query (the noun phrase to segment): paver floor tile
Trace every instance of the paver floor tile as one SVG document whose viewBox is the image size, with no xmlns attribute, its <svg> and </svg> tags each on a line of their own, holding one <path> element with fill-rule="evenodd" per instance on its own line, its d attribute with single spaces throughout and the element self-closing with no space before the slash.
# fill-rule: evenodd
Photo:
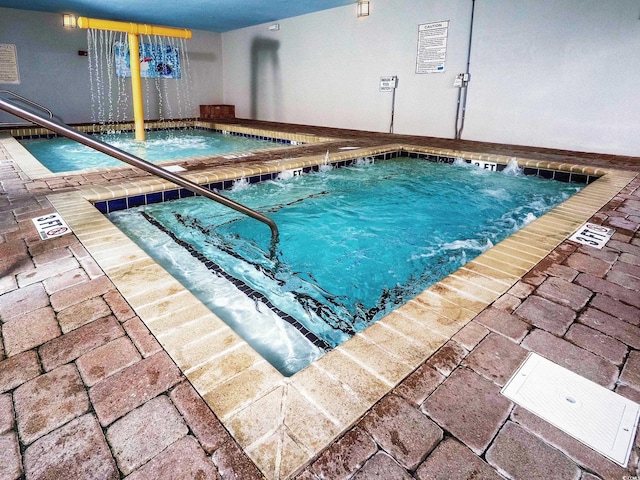
<svg viewBox="0 0 640 480">
<path fill-rule="evenodd" d="M 467 350 L 472 350 L 489 332 L 489 330 L 479 323 L 472 321 L 466 325 L 451 338 Z"/>
<path fill-rule="evenodd" d="M 127 480 L 145 480 L 152 479 L 175 480 L 191 479 L 204 480 L 216 480 L 220 479 L 216 468 L 200 447 L 195 439 L 190 436 L 185 436 L 170 446 L 147 463 L 127 477 Z"/>
<path fill-rule="evenodd" d="M 515 315 L 509 313 L 495 308 L 489 307 L 478 315 L 474 320 L 491 330 L 507 337 L 516 342 L 520 341 L 524 338 L 531 328 L 529 324 L 523 321 Z"/>
<path fill-rule="evenodd" d="M 13 389 L 32 379 L 40 374 L 41 370 L 40 364 L 37 353 L 33 350 L 30 350 L 8 358 L 0 362 L 0 393 Z"/>
<path fill-rule="evenodd" d="M 14 393 L 14 399 L 18 429 L 21 441 L 25 444 L 30 443 L 56 428 L 86 412 L 89 408 L 89 400 L 79 375 L 74 365 L 66 365 L 33 379 L 18 388 Z"/>
<path fill-rule="evenodd" d="M 565 336 L 566 339 L 579 346 L 608 360 L 617 365 L 621 365 L 627 356 L 628 350 L 627 346 L 617 340 L 598 331 L 581 324 L 575 323 L 570 328 Z"/>
<path fill-rule="evenodd" d="M 447 378 L 451 373 L 462 361 L 468 353 L 461 345 L 453 341 L 449 341 L 444 345 L 433 355 L 427 360 L 426 365 L 434 369 Z"/>
<path fill-rule="evenodd" d="M 0 434 L 4 433 L 13 428 L 15 423 L 15 416 L 13 407 L 12 396 L 11 394 L 2 394 L 0 397 Z"/>
<path fill-rule="evenodd" d="M 403 466 L 409 470 L 414 470 L 443 438 L 443 432 L 436 424 L 417 409 L 400 397 L 393 395 L 389 395 L 375 405 L 359 424 L 360 427 L 367 431 L 384 450 L 389 453 Z"/>
<path fill-rule="evenodd" d="M 61 290 L 53 294 L 50 298 L 52 307 L 58 312 L 92 298 L 103 295 L 109 291 L 114 289 L 113 285 L 109 279 L 104 275 L 93 280 Z"/>
<path fill-rule="evenodd" d="M 22 442 L 28 444 L 84 413 L 89 409 L 89 401 L 80 377 L 74 365 L 70 364 L 58 368 L 46 374 L 39 376 L 19 387 L 14 393 L 14 401 L 19 435 Z"/>
<path fill-rule="evenodd" d="M 553 302 L 538 296 L 532 295 L 523 302 L 521 306 L 516 309 L 514 313 L 519 317 L 532 325 L 543 329 L 557 335 L 563 335 L 569 327 L 576 317 L 576 313 L 568 307 Z"/>
<path fill-rule="evenodd" d="M 426 365 L 422 365 L 398 385 L 394 391 L 398 395 L 400 395 L 415 406 L 421 405 L 428 396 L 445 380 L 444 376 L 432 368 Z"/>
<path fill-rule="evenodd" d="M 595 277 L 585 273 L 581 273 L 576 279 L 576 283 L 594 292 L 605 294 L 615 299 L 620 300 L 629 305 L 640 308 L 640 296 L 637 291 L 634 291 L 606 280 Z"/>
<path fill-rule="evenodd" d="M 110 315 L 111 311 L 106 302 L 100 297 L 94 297 L 83 302 L 79 303 L 59 312 L 57 316 L 61 328 L 64 333 L 74 330 L 97 319 Z"/>
<path fill-rule="evenodd" d="M 123 335 L 123 331 L 119 323 L 112 317 L 106 317 L 88 324 L 64 335 L 56 338 L 41 346 L 39 350 L 40 357 L 45 370 L 49 371 L 59 366 L 74 360 L 82 355 Z"/>
<path fill-rule="evenodd" d="M 123 322 L 135 316 L 135 314 L 129 305 L 118 291 L 113 290 L 104 294 L 103 297 L 109 306 L 111 310 L 117 319 L 121 322 Z"/>
<path fill-rule="evenodd" d="M 347 478 L 363 465 L 377 450 L 377 446 L 369 434 L 360 427 L 356 426 L 348 432 L 340 439 L 329 447 L 308 469 L 312 471 L 321 478 L 326 479 Z"/>
<path fill-rule="evenodd" d="M 77 268 L 46 279 L 43 283 L 46 290 L 50 295 L 66 288 L 72 287 L 88 281 L 88 276 L 82 268 Z"/>
<path fill-rule="evenodd" d="M 187 434 L 189 429 L 167 396 L 162 395 L 145 403 L 112 424 L 107 431 L 107 439 L 112 448 L 115 458 L 120 469 L 124 474 L 128 474 L 150 460 L 167 447 Z"/>
<path fill-rule="evenodd" d="M 57 337 L 61 334 L 60 329 L 53 310 L 49 307 L 44 307 L 14 318 L 6 322 L 2 326 L 2 334 L 6 356 L 12 356 L 40 345 L 52 339 Z"/>
<path fill-rule="evenodd" d="M 588 308 L 582 312 L 578 318 L 579 322 L 612 337 L 617 339 L 626 344 L 636 349 L 640 348 L 640 327 L 631 324 L 599 310 Z"/>
<path fill-rule="evenodd" d="M 440 426 L 462 441 L 478 455 L 486 449 L 501 426 L 507 418 L 512 407 L 511 402 L 499 393 L 499 387 L 469 369 L 462 367 L 456 370 L 423 404 L 421 408 L 427 414 Z M 461 403 L 461 398 L 466 400 Z"/>
<path fill-rule="evenodd" d="M 590 302 L 589 306 L 599 310 L 634 325 L 640 325 L 640 309 L 626 304 L 603 294 L 596 294 L 594 298 Z"/>
<path fill-rule="evenodd" d="M 93 405 L 100 421 L 103 426 L 109 425 L 114 421 L 179 382 L 183 378 L 180 372 L 165 352 L 159 352 L 99 382 L 90 389 L 89 394 Z"/>
<path fill-rule="evenodd" d="M 193 387 L 187 382 L 183 382 L 174 388 L 171 392 L 170 397 L 176 407 L 189 427 L 200 443 L 205 452 L 210 454 L 223 444 L 228 437 L 224 428 L 204 401 L 197 393 Z"/>
<path fill-rule="evenodd" d="M 79 265 L 78 261 L 74 258 L 69 256 L 71 254 L 64 248 L 64 254 L 70 258 L 61 258 L 56 261 L 42 265 L 36 265 L 36 267 L 18 274 L 17 279 L 19 287 L 26 286 L 37 282 L 41 282 L 47 279 L 55 276 L 62 272 L 78 269 Z M 45 253 L 40 255 L 40 258 L 46 254 L 51 254 L 51 249 Z M 37 262 L 38 257 L 34 257 L 34 262 Z M 59 251 L 63 251 L 61 248 Z"/>
<path fill-rule="evenodd" d="M 499 433 L 496 439 L 487 452 L 486 456 L 488 463 L 495 467 L 499 472 L 503 472 L 507 478 L 524 478 L 536 480 L 579 480 L 581 472 L 577 465 L 562 453 L 541 441 L 540 439 L 514 423 L 508 422 Z"/>
<path fill-rule="evenodd" d="M 498 334 L 492 333 L 484 339 L 478 347 L 472 351 L 470 355 L 465 358 L 464 365 L 502 387 L 524 360 L 528 352 L 518 344 Z"/>
<path fill-rule="evenodd" d="M 611 266 L 611 263 L 582 253 L 577 252 L 569 256 L 566 261 L 567 265 L 581 272 L 588 273 L 599 278 L 603 278 L 609 270 Z"/>
<path fill-rule="evenodd" d="M 42 283 L 36 283 L 26 287 L 17 289 L 7 293 L 0 295 L 0 319 L 3 323 L 13 318 L 19 317 L 31 312 L 47 306 L 51 303 Z"/>
<path fill-rule="evenodd" d="M 137 317 L 133 317 L 122 324 L 126 332 L 144 358 L 149 356 L 162 350 L 161 346 L 143 322 Z"/>
<path fill-rule="evenodd" d="M 592 295 L 591 291 L 583 287 L 581 287 L 561 278 L 555 277 L 549 277 L 536 289 L 536 294 L 558 304 L 566 306 L 577 312 L 585 306 Z"/>
<path fill-rule="evenodd" d="M 87 353 L 77 359 L 76 364 L 85 384 L 90 387 L 99 381 L 139 361 L 141 357 L 136 349 L 128 338 L 124 337 L 120 337 L 110 342 Z"/>
<path fill-rule="evenodd" d="M 620 382 L 633 388 L 640 391 L 640 352 L 636 351 L 631 351 L 620 376 Z"/>
<path fill-rule="evenodd" d="M 217 467 L 220 474 L 223 479 L 261 480 L 265 480 L 260 472 L 233 440 L 229 440 L 221 447 L 216 450 L 212 456 L 212 460 Z"/>
<path fill-rule="evenodd" d="M 384 480 L 393 478 L 395 480 L 409 480 L 412 478 L 392 457 L 381 451 L 379 451 L 365 463 L 362 469 L 357 472 L 352 478 L 354 480 Z"/>
<path fill-rule="evenodd" d="M 416 472 L 416 477 L 420 480 L 468 480 L 472 479 L 495 480 L 500 480 L 503 478 L 490 466 L 462 444 L 452 438 L 448 438 L 441 442 L 435 450 L 420 466 Z"/>
<path fill-rule="evenodd" d="M 7 480 L 16 480 L 20 478 L 22 474 L 22 457 L 20 451 L 20 447 L 16 433 L 12 431 L 0 435 L 0 449 L 2 461 L 0 461 L 0 479 Z"/>
<path fill-rule="evenodd" d="M 88 414 L 74 420 L 66 425 L 41 438 L 28 447 L 24 455 L 25 472 L 27 480 L 72 479 L 87 479 L 92 478 L 108 480 L 116 480 L 120 478 L 117 468 L 106 442 L 101 428 L 93 415 Z"/>
</svg>

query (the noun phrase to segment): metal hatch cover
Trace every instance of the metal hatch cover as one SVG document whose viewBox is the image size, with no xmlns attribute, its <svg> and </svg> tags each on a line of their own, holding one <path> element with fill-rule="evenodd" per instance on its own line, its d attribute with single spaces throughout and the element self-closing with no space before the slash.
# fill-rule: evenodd
<svg viewBox="0 0 640 480">
<path fill-rule="evenodd" d="M 640 412 L 640 405 L 532 352 L 507 382 L 501 391 L 503 395 L 621 466 L 626 467 L 632 447 Z"/>
</svg>

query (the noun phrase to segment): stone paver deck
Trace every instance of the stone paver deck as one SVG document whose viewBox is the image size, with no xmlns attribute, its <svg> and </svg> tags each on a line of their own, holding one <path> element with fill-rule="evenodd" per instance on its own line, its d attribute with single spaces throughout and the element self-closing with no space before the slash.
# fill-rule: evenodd
<svg viewBox="0 0 640 480">
<path fill-rule="evenodd" d="M 174 354 L 172 341 L 155 338 L 144 322 L 146 310 L 135 305 L 90 252 L 95 244 L 79 242 L 86 232 L 41 241 L 30 219 L 54 211 L 47 194 L 71 192 L 88 184 L 99 190 L 146 177 L 131 169 L 30 179 L 15 162 L 10 152 L 0 148 L 0 480 L 23 478 L 135 479 L 158 478 L 239 479 L 293 477 L 300 479 L 467 479 L 471 478 L 616 479 L 638 475 L 640 439 L 636 443 L 627 469 L 619 466 L 501 396 L 499 390 L 531 350 L 639 403 L 640 399 L 640 177 L 632 177 L 589 220 L 616 228 L 616 234 L 601 251 L 564 240 L 532 268 L 518 267 L 514 256 L 515 281 L 486 306 L 466 297 L 470 310 L 462 309 L 470 319 L 454 329 L 438 323 L 438 345 L 379 400 L 369 392 L 379 390 L 378 384 L 353 383 L 355 397 L 371 396 L 372 404 L 353 418 L 348 410 L 316 403 L 316 410 L 294 409 L 283 435 L 272 435 L 270 421 L 280 410 L 258 409 L 273 404 L 266 401 L 255 407 L 264 424 L 241 425 L 232 400 L 225 398 L 226 384 L 212 391 L 215 398 L 203 399 L 182 368 L 183 357 Z M 301 156 L 336 152 L 343 145 L 371 146 L 393 144 L 409 144 L 530 158 L 534 160 L 640 171 L 640 159 L 448 140 L 249 122 L 243 123 L 255 127 L 343 139 L 338 142 L 303 146 L 294 151 Z M 309 432 L 335 431 L 336 425 L 324 425 L 320 412 L 331 411 L 338 425 L 343 414 L 348 424 L 329 445 L 299 467 L 298 457 L 286 458 L 291 439 L 312 444 Z M 186 165 L 196 174 L 201 166 L 223 168 L 292 157 L 293 150 L 266 152 L 249 159 L 195 161 Z M 316 373 L 327 370 L 332 359 L 293 381 L 286 401 L 304 406 L 294 393 L 300 391 L 313 396 L 314 382 L 327 380 Z M 403 328 L 391 317 L 382 326 L 367 333 L 359 342 L 379 341 L 380 330 Z M 264 438 L 243 449 L 243 435 L 263 431 Z M 446 283 L 448 289 L 460 288 L 468 280 L 458 274 Z M 387 344 L 390 359 L 403 357 L 402 345 Z M 414 310 L 420 299 L 405 309 L 405 321 L 425 310 Z M 357 344 L 341 360 L 356 365 Z M 218 418 L 209 406 L 229 410 L 228 418 Z M 483 295 L 486 286 L 502 291 L 492 283 L 483 283 L 473 295 Z M 473 268 L 492 268 L 494 257 Z M 334 376 L 353 374 L 354 370 L 334 370 Z M 337 388 L 332 384 L 320 384 L 320 390 Z M 280 443 L 278 448 L 262 448 L 270 442 Z"/>
</svg>

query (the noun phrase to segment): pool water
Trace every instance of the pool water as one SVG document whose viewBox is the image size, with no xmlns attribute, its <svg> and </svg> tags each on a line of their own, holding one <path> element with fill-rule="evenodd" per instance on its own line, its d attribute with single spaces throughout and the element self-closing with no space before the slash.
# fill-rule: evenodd
<svg viewBox="0 0 640 480">
<path fill-rule="evenodd" d="M 94 136 L 99 140 L 146 160 L 153 162 L 186 158 L 204 155 L 212 155 L 268 148 L 282 148 L 283 144 L 259 139 L 204 130 L 166 130 L 147 132 L 145 142 L 136 142 L 134 133 L 117 133 Z M 55 173 L 123 165 L 123 162 L 78 143 L 63 137 L 19 140 L 21 144 L 48 169 Z"/>
<path fill-rule="evenodd" d="M 292 374 L 341 343 L 578 191 L 581 186 L 514 174 L 513 168 L 499 174 L 469 166 L 451 165 L 412 159 L 393 159 L 299 176 L 283 174 L 281 179 L 252 185 L 239 180 L 227 196 L 270 216 L 279 226 L 280 236 L 276 257 L 270 256 L 270 237 L 268 227 L 205 199 L 197 197 L 121 211 L 108 216 L 182 282 L 284 374 Z M 283 312 L 296 319 L 298 325 L 280 319 Z"/>
</svg>

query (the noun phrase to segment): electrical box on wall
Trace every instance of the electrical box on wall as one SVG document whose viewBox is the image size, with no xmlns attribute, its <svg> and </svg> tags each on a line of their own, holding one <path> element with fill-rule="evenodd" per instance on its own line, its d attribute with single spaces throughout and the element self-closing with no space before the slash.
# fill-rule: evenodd
<svg viewBox="0 0 640 480">
<path fill-rule="evenodd" d="M 391 91 L 398 87 L 397 86 L 397 76 L 386 76 L 384 77 L 380 77 L 380 81 L 379 88 L 380 92 Z"/>
<path fill-rule="evenodd" d="M 470 77 L 470 73 L 460 73 L 462 74 L 458 74 L 454 80 L 453 86 L 456 87 L 466 87 L 469 82 Z"/>
</svg>

